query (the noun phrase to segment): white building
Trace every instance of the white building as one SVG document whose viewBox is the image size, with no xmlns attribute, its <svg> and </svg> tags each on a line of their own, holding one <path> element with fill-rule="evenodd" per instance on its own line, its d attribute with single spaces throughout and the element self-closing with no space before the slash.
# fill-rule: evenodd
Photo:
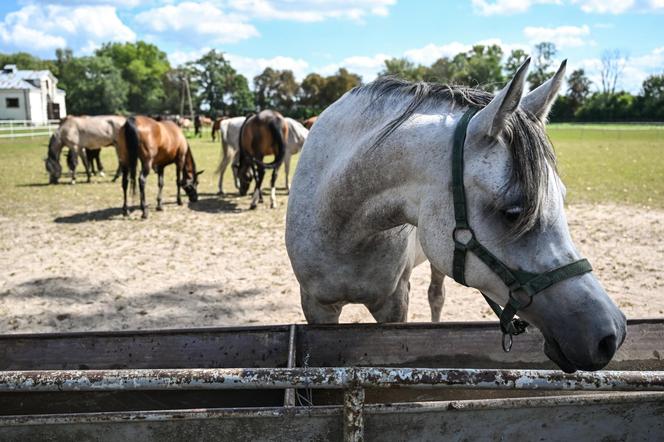
<svg viewBox="0 0 664 442">
<path fill-rule="evenodd" d="M 0 72 L 0 120 L 26 120 L 38 124 L 43 124 L 50 120 L 66 117 L 65 92 L 57 88 L 57 78 L 48 70 L 33 71 L 17 69 L 16 65 L 6 65 Z"/>
</svg>

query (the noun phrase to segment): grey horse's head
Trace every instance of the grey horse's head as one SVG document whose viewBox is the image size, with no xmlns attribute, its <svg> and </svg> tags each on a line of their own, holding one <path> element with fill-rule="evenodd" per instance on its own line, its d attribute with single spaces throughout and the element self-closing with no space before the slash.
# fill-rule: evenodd
<svg viewBox="0 0 664 442">
<path fill-rule="evenodd" d="M 509 84 L 494 97 L 490 95 L 474 97 L 482 109 L 469 121 L 464 151 L 464 183 L 469 223 L 477 240 L 510 269 L 533 273 L 544 273 L 579 260 L 581 256 L 571 238 L 564 210 L 565 189 L 557 173 L 553 148 L 545 132 L 546 119 L 563 79 L 565 67 L 564 63 L 554 77 L 522 97 L 528 64 L 527 60 Z M 609 297 L 593 273 L 587 272 L 563 280 L 547 287 L 529 299 L 523 299 L 519 315 L 539 328 L 545 339 L 544 350 L 547 356 L 566 372 L 601 369 L 608 364 L 626 336 L 626 317 Z M 450 269 L 453 249 L 451 215 L 451 182 L 440 191 L 450 199 L 443 202 L 431 201 L 431 208 L 425 208 L 418 227 L 424 251 L 437 268 Z M 465 264 L 465 283 L 480 290 L 495 302 L 505 306 L 511 291 L 491 267 L 469 251 Z M 439 212 L 442 203 L 450 207 L 449 211 Z M 450 231 L 441 236 L 441 225 Z M 524 297 L 523 293 L 513 296 Z"/>
</svg>

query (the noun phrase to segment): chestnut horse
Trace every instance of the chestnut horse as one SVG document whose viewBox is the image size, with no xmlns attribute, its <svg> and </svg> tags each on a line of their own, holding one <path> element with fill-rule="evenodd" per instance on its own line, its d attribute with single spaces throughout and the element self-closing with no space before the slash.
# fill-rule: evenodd
<svg viewBox="0 0 664 442">
<path fill-rule="evenodd" d="M 240 184 L 240 195 L 246 195 L 252 178 L 256 180 L 255 189 L 250 208 L 255 209 L 258 201 L 263 202 L 261 187 L 266 168 L 273 169 L 271 180 L 271 192 L 270 196 L 271 208 L 276 208 L 276 190 L 275 186 L 277 175 L 277 170 L 283 161 L 286 151 L 286 144 L 289 128 L 286 120 L 279 112 L 271 110 L 263 110 L 257 114 L 248 116 L 242 126 L 239 138 L 239 144 L 240 158 L 238 172 Z M 263 163 L 263 156 L 274 155 L 276 159 L 271 163 Z"/>
<path fill-rule="evenodd" d="M 203 171 L 197 172 L 195 163 L 191 149 L 179 127 L 171 121 L 158 122 L 148 117 L 142 116 L 128 118 L 126 123 L 120 130 L 118 153 L 122 170 L 122 184 L 124 196 L 123 214 L 128 216 L 127 196 L 128 176 L 131 175 L 132 189 L 135 193 L 136 171 L 137 164 L 139 157 L 141 162 L 141 173 L 139 178 L 140 196 L 140 204 L 143 219 L 148 217 L 147 205 L 145 201 L 145 185 L 150 169 L 154 169 L 158 176 L 158 190 L 156 210 L 162 211 L 162 193 L 164 182 L 164 168 L 174 162 L 176 166 L 177 203 L 181 206 L 180 188 L 184 189 L 191 202 L 197 201 L 198 197 L 197 191 L 198 177 Z"/>
</svg>

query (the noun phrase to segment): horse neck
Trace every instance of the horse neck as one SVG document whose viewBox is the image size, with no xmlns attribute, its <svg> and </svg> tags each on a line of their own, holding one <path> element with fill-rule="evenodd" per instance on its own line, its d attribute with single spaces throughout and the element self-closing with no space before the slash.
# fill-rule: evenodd
<svg viewBox="0 0 664 442">
<path fill-rule="evenodd" d="M 53 133 L 53 135 L 49 141 L 48 152 L 48 157 L 55 159 L 59 159 L 63 146 L 60 134 L 60 128 Z"/>
<path fill-rule="evenodd" d="M 449 191 L 440 196 L 440 188 L 447 189 L 446 183 L 451 182 L 451 157 L 454 126 L 461 113 L 446 105 L 428 113 L 419 115 L 415 120 L 411 119 L 392 134 L 379 146 L 369 147 L 375 136 L 368 137 L 367 145 L 361 147 L 356 159 L 348 162 L 344 171 L 335 176 L 330 191 L 333 197 L 326 200 L 330 202 L 327 208 L 337 221 L 350 227 L 348 231 L 361 237 L 408 224 L 417 226 L 421 204 L 433 197 L 440 202 L 452 198 Z M 381 127 L 392 118 L 387 116 L 378 124 L 367 121 L 367 131 L 371 127 Z"/>
<path fill-rule="evenodd" d="M 192 152 L 190 146 L 187 146 L 187 152 L 185 156 L 185 161 L 183 173 L 185 174 L 187 178 L 193 178 L 196 173 L 196 167 Z"/>
</svg>

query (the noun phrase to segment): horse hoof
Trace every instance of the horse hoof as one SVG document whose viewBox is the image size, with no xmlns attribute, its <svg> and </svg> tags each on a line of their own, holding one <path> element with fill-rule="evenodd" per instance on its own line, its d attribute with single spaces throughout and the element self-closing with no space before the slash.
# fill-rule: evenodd
<svg viewBox="0 0 664 442">
<path fill-rule="evenodd" d="M 143 213 L 141 217 L 143 219 L 148 219 L 148 216 L 147 212 L 143 212 Z"/>
<path fill-rule="evenodd" d="M 178 206 L 182 206 L 183 204 L 181 200 L 178 200 L 177 203 Z"/>
<path fill-rule="evenodd" d="M 160 205 L 159 204 L 156 208 L 156 211 L 163 211 L 163 207 Z"/>
<path fill-rule="evenodd" d="M 255 210 L 257 207 L 257 205 L 255 204 L 251 204 L 250 206 L 250 210 Z"/>
<path fill-rule="evenodd" d="M 105 177 L 105 173 L 102 171 L 100 171 L 98 175 L 100 176 L 98 177 Z"/>
<path fill-rule="evenodd" d="M 76 183 L 75 179 L 74 181 L 73 179 L 70 183 L 71 185 L 75 185 Z"/>
<path fill-rule="evenodd" d="M 124 217 L 128 217 L 129 215 L 129 213 L 128 209 L 124 208 L 122 209 L 122 213 Z"/>
</svg>

